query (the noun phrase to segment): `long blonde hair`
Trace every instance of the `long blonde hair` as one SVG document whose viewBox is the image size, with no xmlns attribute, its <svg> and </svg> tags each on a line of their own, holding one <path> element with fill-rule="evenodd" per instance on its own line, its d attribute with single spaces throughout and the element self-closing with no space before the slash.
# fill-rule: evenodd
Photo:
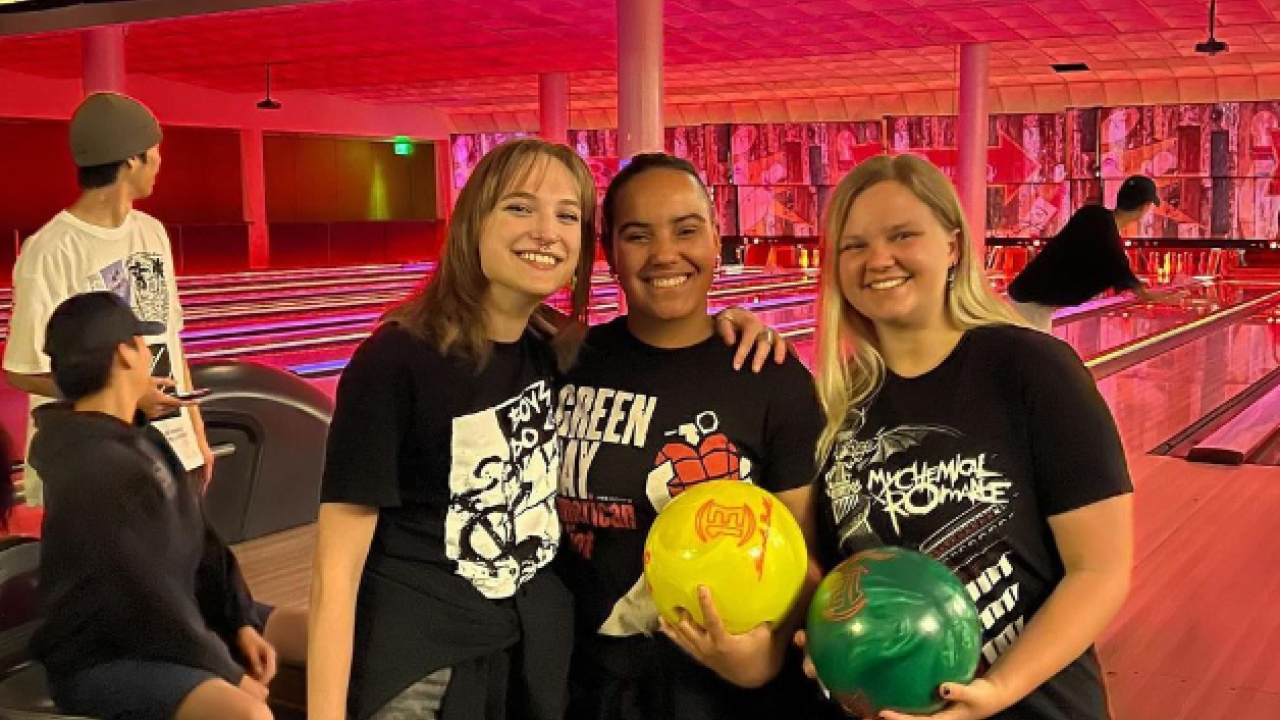
<svg viewBox="0 0 1280 720">
<path fill-rule="evenodd" d="M 583 160 L 569 147 L 532 138 L 523 138 L 502 143 L 483 157 L 463 187 L 449 223 L 444 249 L 435 272 L 423 289 L 383 317 L 435 345 L 444 354 L 452 354 L 471 362 L 479 370 L 485 366 L 493 346 L 488 338 L 483 301 L 489 282 L 483 272 L 480 257 L 480 238 L 485 220 L 508 191 L 523 184 L 539 167 L 540 158 L 561 163 L 575 178 L 581 210 L 580 254 L 573 278 L 571 324 L 557 333 L 554 343 L 562 368 L 570 363 L 587 322 L 596 238 L 596 200 L 593 176 Z"/>
<path fill-rule="evenodd" d="M 1025 324 L 1015 311 L 995 295 L 986 282 L 983 258 L 975 257 L 970 231 L 953 186 L 940 170 L 925 160 L 912 155 L 882 156 L 864 161 L 840 182 L 832 194 L 825 211 L 823 250 L 825 261 L 820 279 L 819 322 L 816 363 L 818 367 L 817 384 L 827 421 L 817 449 L 820 462 L 828 456 L 851 408 L 861 408 L 869 402 L 884 380 L 885 366 L 874 325 L 847 301 L 841 289 L 839 273 L 840 244 L 851 206 L 862 193 L 881 182 L 896 181 L 905 187 L 927 206 L 947 232 L 957 234 L 957 259 L 953 281 L 946 297 L 946 315 L 955 326 L 963 329 L 992 324 Z"/>
</svg>

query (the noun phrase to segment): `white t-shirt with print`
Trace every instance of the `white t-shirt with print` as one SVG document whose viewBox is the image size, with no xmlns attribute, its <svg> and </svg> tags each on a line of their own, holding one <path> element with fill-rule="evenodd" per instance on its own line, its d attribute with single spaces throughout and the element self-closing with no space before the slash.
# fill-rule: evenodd
<svg viewBox="0 0 1280 720">
<path fill-rule="evenodd" d="M 109 290 L 125 299 L 141 320 L 162 322 L 167 326 L 165 335 L 145 338 L 154 354 L 153 375 L 171 377 L 179 388 L 189 388 L 185 361 L 179 336 L 183 326 L 183 314 L 179 301 L 170 242 L 162 224 L 142 211 L 132 210 L 118 229 L 89 225 L 63 210 L 26 242 L 19 255 L 13 273 L 13 306 L 3 368 L 17 374 L 49 374 L 50 361 L 43 351 L 46 324 L 53 311 L 66 299 L 80 293 Z M 189 411 L 183 409 L 178 416 L 155 422 L 189 471 L 204 464 Z M 23 477 L 28 503 L 40 504 L 42 496 L 40 480 L 29 466 Z M 32 409 L 51 400 L 33 395 L 30 400 Z M 29 423 L 28 442 L 33 432 Z"/>
</svg>

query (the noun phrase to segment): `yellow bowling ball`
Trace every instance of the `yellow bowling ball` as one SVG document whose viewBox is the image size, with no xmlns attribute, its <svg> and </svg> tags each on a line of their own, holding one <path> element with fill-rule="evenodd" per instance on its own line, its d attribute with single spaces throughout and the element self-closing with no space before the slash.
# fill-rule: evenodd
<svg viewBox="0 0 1280 720">
<path fill-rule="evenodd" d="M 705 625 L 698 595 L 698 586 L 707 586 L 728 632 L 739 635 L 766 621 L 776 626 L 788 615 L 802 588 L 808 563 L 805 540 L 797 521 L 784 504 L 768 492 L 743 481 L 713 481 L 694 486 L 678 495 L 660 512 L 648 534 L 644 552 L 645 579 L 661 616 L 672 624 L 680 622 L 679 608 L 686 609 L 699 625 Z"/>
</svg>

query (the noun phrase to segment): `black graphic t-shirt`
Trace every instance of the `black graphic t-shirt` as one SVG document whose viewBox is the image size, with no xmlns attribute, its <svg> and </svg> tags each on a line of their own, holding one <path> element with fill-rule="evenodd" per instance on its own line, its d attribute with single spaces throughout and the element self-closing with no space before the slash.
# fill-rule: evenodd
<svg viewBox="0 0 1280 720">
<path fill-rule="evenodd" d="M 377 565 L 379 557 L 445 565 L 488 599 L 507 598 L 555 555 L 560 531 L 553 503 L 560 448 L 554 433 L 554 362 L 546 345 L 529 335 L 517 343 L 495 344 L 490 362 L 478 376 L 463 363 L 442 356 L 434 348 L 395 325 L 384 325 L 359 347 L 341 378 L 328 448 L 321 501 L 380 507 L 380 519 L 370 550 L 370 564 Z"/>
<path fill-rule="evenodd" d="M 592 329 L 579 360 L 559 393 L 559 435 L 565 445 L 558 506 L 567 537 L 556 564 L 575 598 L 578 642 L 573 661 L 569 720 L 753 720 L 780 717 L 818 718 L 818 691 L 803 677 L 796 654 L 775 680 L 759 690 L 741 690 L 704 668 L 658 632 L 658 614 L 643 582 L 643 544 L 659 510 L 684 489 L 711 480 L 742 480 L 776 493 L 811 485 L 815 476 L 814 452 L 823 420 L 811 376 L 798 360 L 790 357 L 783 366 L 769 364 L 760 374 L 732 369 L 733 350 L 715 336 L 688 348 L 659 350 L 632 337 L 622 318 Z"/>
<path fill-rule="evenodd" d="M 591 569 L 591 579 L 573 588 L 584 630 L 593 628 L 603 635 L 621 637 L 657 631 L 658 616 L 643 582 L 643 545 L 658 511 L 683 490 L 704 481 L 730 479 L 748 481 L 774 493 L 805 486 L 814 481 L 814 447 L 823 422 L 811 376 L 795 357 L 780 366 L 770 364 L 759 374 L 732 369 L 733 350 L 715 336 L 685 349 L 658 349 L 635 339 L 621 318 L 591 330 L 579 361 L 559 394 L 559 433 L 565 445 L 558 506 L 572 549 Z"/>
<path fill-rule="evenodd" d="M 110 228 L 84 222 L 68 211 L 62 211 L 25 242 L 13 269 L 13 310 L 9 317 L 9 337 L 4 349 L 4 370 L 25 375 L 49 374 L 51 361 L 43 351 L 46 325 L 54 310 L 69 297 L 87 292 L 108 291 L 120 296 L 142 320 L 164 323 L 165 333 L 146 338 L 153 355 L 152 375 L 172 379 L 179 389 L 190 390 L 182 344 L 183 316 L 169 239 L 162 223 L 137 209 L 130 211 L 119 226 Z M 204 464 L 189 408 L 153 421 L 154 426 L 161 431 L 188 471 Z M 38 504 L 42 499 L 39 474 L 28 466 L 25 477 L 27 500 Z M 53 399 L 34 394 L 30 396 L 31 411 Z M 28 426 L 27 438 L 34 436 L 34 426 Z"/>
<path fill-rule="evenodd" d="M 828 566 L 868 545 L 881 543 L 915 548 L 942 561 L 967 585 L 983 623 L 982 669 L 990 666 L 1013 643 L 1065 574 L 1047 518 L 1132 491 L 1124 454 L 1112 416 L 1084 365 L 1068 345 L 1044 333 L 1004 325 L 970 329 L 944 363 L 923 376 L 907 379 L 890 375 L 863 415 L 853 411 L 837 441 L 833 460 L 823 468 L 821 526 L 824 550 L 839 550 L 827 558 Z M 1099 720 L 1109 717 L 1097 658 L 1092 649 L 999 718 L 1025 720 Z"/>
<path fill-rule="evenodd" d="M 1131 270 L 1112 211 L 1102 206 L 1091 205 L 1080 208 L 1057 235 L 1049 240 L 1041 251 L 1011 283 L 1008 290 L 1010 297 L 1019 302 L 1031 302 L 1054 307 L 1079 305 L 1110 288 L 1118 292 L 1141 289 L 1141 284 Z"/>
<path fill-rule="evenodd" d="M 335 413 L 330 428 L 321 501 L 376 507 L 380 511 L 359 591 L 352 679 L 352 713 L 366 718 L 386 697 L 440 667 L 451 666 L 509 646 L 530 631 L 515 617 L 496 610 L 520 607 L 526 588 L 553 574 L 538 572 L 555 556 L 561 532 L 553 501 L 561 448 L 555 434 L 554 359 L 548 346 L 530 334 L 511 344 L 495 343 L 490 360 L 478 375 L 470 365 L 448 357 L 393 323 L 381 327 L 356 350 L 339 383 Z M 569 646 L 569 613 L 547 630 L 562 634 Z"/>
</svg>

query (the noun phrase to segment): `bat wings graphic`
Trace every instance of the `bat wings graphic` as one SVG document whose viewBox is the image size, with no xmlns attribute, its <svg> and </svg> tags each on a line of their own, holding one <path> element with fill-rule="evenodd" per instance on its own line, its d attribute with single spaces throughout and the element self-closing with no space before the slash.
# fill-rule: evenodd
<svg viewBox="0 0 1280 720">
<path fill-rule="evenodd" d="M 859 459 L 858 469 L 862 471 L 868 464 L 885 462 L 894 455 L 921 444 L 930 433 L 939 433 L 955 437 L 960 436 L 959 432 L 943 426 L 929 425 L 903 425 L 887 431 L 882 430 L 866 443 L 870 446 L 864 449 L 865 455 Z"/>
</svg>

